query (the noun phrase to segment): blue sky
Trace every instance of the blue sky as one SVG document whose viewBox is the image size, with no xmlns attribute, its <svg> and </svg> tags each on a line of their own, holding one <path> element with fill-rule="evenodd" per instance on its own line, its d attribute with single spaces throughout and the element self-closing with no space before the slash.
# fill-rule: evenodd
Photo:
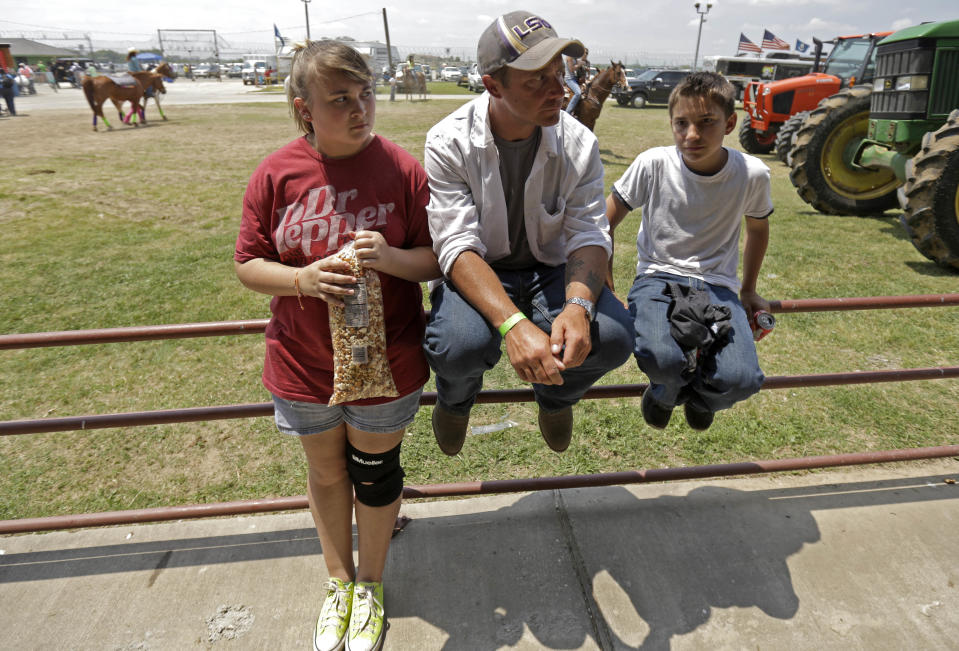
<svg viewBox="0 0 959 651">
<path fill-rule="evenodd" d="M 305 7 L 309 12 L 312 37 L 349 35 L 360 40 L 385 40 L 382 14 L 383 0 L 341 3 L 313 0 L 306 6 L 301 0 L 232 0 L 228 3 L 199 3 L 194 0 L 163 0 L 153 3 L 125 3 L 112 6 L 86 0 L 46 0 L 38 4 L 7 0 L 0 14 L 0 35 L 33 37 L 40 33 L 89 33 L 96 48 L 102 43 L 145 43 L 156 38 L 156 29 L 216 29 L 221 37 L 234 44 L 270 44 L 274 22 L 286 38 L 301 39 L 305 36 Z M 561 4 L 541 0 L 517 2 L 501 0 L 421 0 L 386 6 L 392 44 L 407 48 L 420 48 L 433 54 L 474 52 L 477 36 L 497 14 L 525 8 L 549 20 L 561 35 L 578 37 L 588 45 L 596 63 L 603 58 L 657 57 L 677 63 L 692 61 L 700 19 L 692 3 L 661 0 L 568 0 Z M 895 29 L 925 21 L 959 19 L 959 4 L 954 0 L 873 0 L 867 3 L 838 0 L 715 0 L 702 27 L 701 55 L 734 55 L 740 31 L 758 44 L 765 28 L 791 44 L 798 38 L 810 43 L 813 36 L 825 39 L 836 35 Z"/>
</svg>

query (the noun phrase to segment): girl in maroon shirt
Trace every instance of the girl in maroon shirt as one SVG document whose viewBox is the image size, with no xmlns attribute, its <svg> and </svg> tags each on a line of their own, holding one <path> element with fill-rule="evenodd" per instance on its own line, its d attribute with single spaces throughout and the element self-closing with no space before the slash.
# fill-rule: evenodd
<svg viewBox="0 0 959 651">
<path fill-rule="evenodd" d="M 308 462 L 308 497 L 327 567 L 326 597 L 315 628 L 313 646 L 318 651 L 348 648 L 354 651 L 379 649 L 385 632 L 382 577 L 393 526 L 400 508 L 403 473 L 398 456 L 404 431 L 415 415 L 428 370 L 422 351 L 424 320 L 419 283 L 441 276 L 428 231 L 425 208 L 429 195 L 425 173 L 415 159 L 391 142 L 373 134 L 375 103 L 372 73 L 356 50 L 334 41 L 318 41 L 300 48 L 294 55 L 287 92 L 295 121 L 305 135 L 267 157 L 252 176 L 244 198 L 242 223 L 234 257 L 237 276 L 246 287 L 272 296 L 263 381 L 274 397 L 276 424 L 281 431 L 299 436 Z M 327 305 L 341 305 L 356 281 L 346 264 L 331 257 L 352 239 L 361 264 L 379 273 L 384 301 L 387 353 L 399 398 L 374 398 L 330 406 L 333 368 Z M 358 536 L 358 564 L 353 563 L 352 524 L 354 509 Z"/>
</svg>

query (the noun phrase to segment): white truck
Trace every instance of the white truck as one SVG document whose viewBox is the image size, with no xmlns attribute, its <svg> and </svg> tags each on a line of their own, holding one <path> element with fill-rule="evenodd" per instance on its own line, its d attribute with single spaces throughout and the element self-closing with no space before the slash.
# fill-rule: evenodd
<svg viewBox="0 0 959 651">
<path fill-rule="evenodd" d="M 285 47 L 279 52 L 279 56 L 273 55 L 255 54 L 245 55 L 241 72 L 241 79 L 244 85 L 258 85 L 266 83 L 282 83 L 289 73 L 292 56 L 292 49 Z"/>
</svg>

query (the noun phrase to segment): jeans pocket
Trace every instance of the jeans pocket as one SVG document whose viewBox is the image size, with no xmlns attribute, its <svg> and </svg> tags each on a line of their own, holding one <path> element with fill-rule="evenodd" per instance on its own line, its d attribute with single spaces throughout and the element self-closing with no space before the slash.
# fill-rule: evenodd
<svg viewBox="0 0 959 651">
<path fill-rule="evenodd" d="M 554 316 L 546 303 L 541 300 L 533 299 L 530 304 L 531 311 L 535 311 L 544 322 L 551 328 L 554 320 Z M 534 319 L 532 313 L 528 316 L 535 322 L 540 319 Z"/>
</svg>

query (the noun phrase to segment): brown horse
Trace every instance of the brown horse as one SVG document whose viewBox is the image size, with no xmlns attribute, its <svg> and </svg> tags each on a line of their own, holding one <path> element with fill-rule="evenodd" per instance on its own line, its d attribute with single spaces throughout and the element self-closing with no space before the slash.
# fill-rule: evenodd
<svg viewBox="0 0 959 651">
<path fill-rule="evenodd" d="M 402 76 L 398 80 L 398 90 L 405 93 L 408 100 L 412 100 L 414 94 L 419 94 L 421 99 L 426 99 L 426 77 L 423 72 L 415 70 L 410 64 L 404 67 Z"/>
<path fill-rule="evenodd" d="M 621 61 L 615 63 L 611 61 L 609 66 L 587 83 L 583 91 L 581 100 L 574 111 L 574 116 L 585 126 L 592 131 L 601 112 L 604 103 L 609 96 L 614 86 L 627 84 L 624 67 Z M 564 108 L 569 102 L 569 93 L 564 103 Z"/>
<path fill-rule="evenodd" d="M 164 61 L 151 71 L 134 72 L 130 73 L 143 85 L 145 95 L 143 105 L 144 113 L 148 101 L 152 96 L 163 121 L 168 119 L 162 109 L 160 101 L 160 94 L 165 94 L 166 90 L 163 82 L 163 78 L 176 79 L 177 74 L 168 63 Z M 122 102 L 113 101 L 116 106 L 122 120 L 124 117 L 121 108 Z"/>
<path fill-rule="evenodd" d="M 135 78 L 131 78 L 132 84 L 119 85 L 110 76 L 100 75 L 95 77 L 85 76 L 81 83 L 84 93 L 93 112 L 93 130 L 97 132 L 97 117 L 101 117 L 109 130 L 113 128 L 103 114 L 102 107 L 106 100 L 111 99 L 117 107 L 125 101 L 130 101 L 133 106 L 130 114 L 122 121 L 129 123 L 131 116 L 137 115 L 146 123 L 141 102 L 144 96 L 144 86 Z M 139 126 L 135 119 L 134 126 Z"/>
</svg>

